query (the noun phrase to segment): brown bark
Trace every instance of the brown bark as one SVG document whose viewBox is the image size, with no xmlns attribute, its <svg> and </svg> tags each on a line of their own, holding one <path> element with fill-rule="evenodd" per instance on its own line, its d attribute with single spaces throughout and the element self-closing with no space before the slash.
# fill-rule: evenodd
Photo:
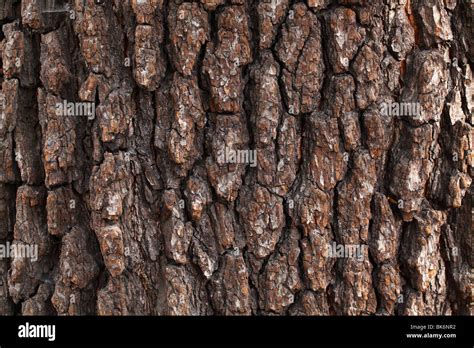
<svg viewBox="0 0 474 348">
<path fill-rule="evenodd" d="M 432 315 L 473 313 L 472 179 L 474 175 L 474 86 L 472 70 L 474 61 L 474 6 L 469 0 L 199 0 L 106 0 L 97 5 L 94 0 L 1 0 L 0 5 L 0 60 L 0 245 L 37 246 L 37 260 L 19 255 L 0 259 L 0 314 L 57 315 L 273 315 Z M 93 106 L 90 114 L 58 112 L 58 105 Z M 386 114 L 386 106 L 416 105 L 417 113 Z M 331 254 L 331 245 L 347 251 L 342 255 Z"/>
</svg>

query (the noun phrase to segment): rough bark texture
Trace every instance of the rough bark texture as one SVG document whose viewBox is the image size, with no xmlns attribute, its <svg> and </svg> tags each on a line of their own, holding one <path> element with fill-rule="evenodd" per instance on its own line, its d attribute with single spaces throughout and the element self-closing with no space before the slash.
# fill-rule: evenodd
<svg viewBox="0 0 474 348">
<path fill-rule="evenodd" d="M 38 245 L 37 261 L 19 256 L 0 259 L 0 314 L 117 315 L 413 315 L 474 314 L 472 206 L 474 167 L 474 77 L 474 4 L 468 0 L 194 0 L 106 0 L 99 4 L 92 0 L 0 0 L 0 22 L 0 244 Z M 95 112 L 90 117 L 57 114 L 57 103 L 93 103 Z M 387 105 L 418 104 L 416 118 L 405 114 L 390 115 L 381 110 Z M 359 247 L 359 257 L 328 255 L 330 245 Z M 244 162 L 227 158 L 226 153 L 248 155 Z M 250 151 L 256 151 L 256 162 L 249 161 Z"/>
</svg>

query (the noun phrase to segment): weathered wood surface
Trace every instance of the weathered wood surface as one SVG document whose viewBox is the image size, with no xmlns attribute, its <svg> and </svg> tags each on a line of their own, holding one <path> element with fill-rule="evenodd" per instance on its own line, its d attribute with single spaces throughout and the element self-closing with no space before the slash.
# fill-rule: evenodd
<svg viewBox="0 0 474 348">
<path fill-rule="evenodd" d="M 197 0 L 105 0 L 101 6 L 93 1 L 0 0 L 0 83 L 0 244 L 37 245 L 37 260 L 17 256 L 0 260 L 0 314 L 117 315 L 145 314 L 198 315 L 224 314 L 229 315 L 424 315 L 473 313 L 472 179 L 474 175 L 473 91 L 474 35 L 474 4 L 468 0 Z M 94 107 L 91 114 L 61 114 L 57 106 L 62 103 Z M 354 246 L 361 254 L 342 257 L 328 253 L 328 246 Z M 386 106 L 416 105 L 416 115 L 400 114 Z M 248 154 L 243 163 L 232 163 L 232 154 Z"/>
</svg>

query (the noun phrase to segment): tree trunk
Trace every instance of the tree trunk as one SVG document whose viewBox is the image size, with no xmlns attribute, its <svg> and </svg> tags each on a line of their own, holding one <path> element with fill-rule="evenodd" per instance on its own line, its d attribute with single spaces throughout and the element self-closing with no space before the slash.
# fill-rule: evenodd
<svg viewBox="0 0 474 348">
<path fill-rule="evenodd" d="M 473 95 L 474 5 L 469 0 L 226 0 L 183 1 L 179 0 L 0 0 L 1 37 L 0 158 L 0 314 L 57 315 L 258 315 L 418 315 L 473 314 L 472 178 L 474 173 Z"/>
</svg>

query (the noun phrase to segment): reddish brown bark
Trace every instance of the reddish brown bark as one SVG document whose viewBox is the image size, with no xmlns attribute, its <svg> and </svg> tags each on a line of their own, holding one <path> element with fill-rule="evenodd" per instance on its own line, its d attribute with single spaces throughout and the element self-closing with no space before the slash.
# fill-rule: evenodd
<svg viewBox="0 0 474 348">
<path fill-rule="evenodd" d="M 474 161 L 473 40 L 474 7 L 468 0 L 307 0 L 199 0 L 107 0 L 100 6 L 93 1 L 5 0 L 0 2 L 0 57 L 2 62 L 0 100 L 0 245 L 37 245 L 37 260 L 18 256 L 0 259 L 0 314 L 119 315 L 273 315 L 412 315 L 473 314 L 472 183 Z M 58 112 L 58 103 L 75 107 L 93 107 L 82 114 Z M 360 253 L 338 257 L 332 247 L 354 248 Z M 389 108 L 416 105 L 416 115 Z"/>
</svg>

